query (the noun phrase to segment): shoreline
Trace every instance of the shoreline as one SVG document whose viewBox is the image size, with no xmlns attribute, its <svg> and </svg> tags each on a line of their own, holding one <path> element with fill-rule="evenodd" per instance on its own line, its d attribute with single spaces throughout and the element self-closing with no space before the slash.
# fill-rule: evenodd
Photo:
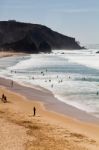
<svg viewBox="0 0 99 150">
<path fill-rule="evenodd" d="M 30 100 L 35 99 L 36 99 L 37 102 L 41 102 L 44 106 L 46 110 L 60 114 L 65 116 L 70 117 L 76 120 L 78 120 L 82 122 L 91 123 L 99 124 L 99 118 L 95 117 L 88 113 L 75 107 L 65 103 L 60 100 L 56 98 L 52 92 L 44 88 L 40 87 L 43 90 L 40 90 L 34 87 L 30 87 L 22 84 L 20 84 L 15 81 L 14 80 L 14 85 L 12 89 L 10 85 L 11 80 L 9 79 L 4 78 L 0 77 L 0 85 L 5 87 L 9 90 L 16 93 L 21 95 L 25 97 Z"/>
</svg>

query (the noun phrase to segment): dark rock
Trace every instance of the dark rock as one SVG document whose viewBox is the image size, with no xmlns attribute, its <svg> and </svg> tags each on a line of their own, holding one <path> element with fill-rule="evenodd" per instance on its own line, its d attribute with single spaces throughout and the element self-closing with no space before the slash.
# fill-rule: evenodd
<svg viewBox="0 0 99 150">
<path fill-rule="evenodd" d="M 0 21 L 0 50 L 12 51 L 19 52 L 33 53 L 46 52 L 51 52 L 52 49 L 82 49 L 82 48 L 75 40 L 75 38 L 72 38 L 61 34 L 56 32 L 45 26 L 36 24 L 25 23 L 21 22 L 17 22 L 14 20 L 11 20 L 7 21 Z"/>
<path fill-rule="evenodd" d="M 49 53 L 51 51 L 51 47 L 50 44 L 49 44 L 45 41 L 44 41 L 39 44 L 39 48 L 43 53 L 45 50 L 46 49 Z"/>
</svg>

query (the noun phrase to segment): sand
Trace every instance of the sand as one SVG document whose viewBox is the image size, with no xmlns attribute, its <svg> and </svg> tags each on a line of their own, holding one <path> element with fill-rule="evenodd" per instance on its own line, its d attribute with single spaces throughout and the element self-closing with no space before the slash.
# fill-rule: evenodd
<svg viewBox="0 0 99 150">
<path fill-rule="evenodd" d="M 4 102 L 0 101 L 0 149 L 5 150 L 99 150 L 99 128 L 98 119 L 92 119 L 95 117 L 93 117 L 88 121 L 84 121 L 88 118 L 83 119 L 82 120 L 76 117 L 76 112 L 75 115 L 65 115 L 67 114 L 60 112 L 54 110 L 56 109 L 51 109 L 52 104 L 50 105 L 48 97 L 52 99 L 52 95 L 47 90 L 43 90 L 41 91 L 25 87 L 23 88 L 16 83 L 14 83 L 14 87 L 12 89 L 10 86 L 10 81 L 1 78 L 0 81 L 1 88 L 0 89 L 0 98 L 3 92 L 7 97 L 7 103 L 2 103 Z M 36 108 L 36 116 L 33 116 L 33 109 L 34 105 Z M 31 91 L 33 95 L 33 96 L 30 95 Z M 27 89 L 29 89 L 30 93 L 29 93 Z M 81 116 L 84 118 L 84 114 Z M 58 102 L 56 101 L 53 102 L 57 102 L 53 104 L 55 104 Z"/>
<path fill-rule="evenodd" d="M 22 56 L 26 54 L 24 53 L 17 53 L 13 51 L 9 51 L 3 50 L 5 51 L 0 51 L 0 58 L 5 57 L 9 57 L 19 55 L 19 56 L 22 55 Z"/>
</svg>

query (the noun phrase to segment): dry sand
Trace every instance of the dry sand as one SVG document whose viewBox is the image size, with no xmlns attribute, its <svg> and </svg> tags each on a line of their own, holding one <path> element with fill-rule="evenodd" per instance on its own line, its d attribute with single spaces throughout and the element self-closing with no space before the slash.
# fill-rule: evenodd
<svg viewBox="0 0 99 150">
<path fill-rule="evenodd" d="M 44 106 L 42 102 L 37 101 L 34 97 L 34 99 L 28 99 L 21 95 L 8 90 L 7 88 L 1 87 L 0 90 L 0 98 L 3 92 L 7 97 L 8 101 L 6 104 L 1 101 L 0 102 L 0 150 L 53 150 L 99 150 L 99 125 L 94 123 L 82 122 L 81 121 L 71 117 L 57 113 L 51 111 L 47 111 Z M 33 107 L 35 106 L 37 110 L 37 113 L 35 117 L 33 115 Z M 1 82 L 0 85 L 2 85 Z"/>
<path fill-rule="evenodd" d="M 9 51 L 11 52 L 5 51 L 0 51 L 0 58 L 5 57 L 9 57 L 19 55 L 23 55 L 24 54 L 25 56 L 25 53 L 19 53 L 13 52 Z"/>
</svg>

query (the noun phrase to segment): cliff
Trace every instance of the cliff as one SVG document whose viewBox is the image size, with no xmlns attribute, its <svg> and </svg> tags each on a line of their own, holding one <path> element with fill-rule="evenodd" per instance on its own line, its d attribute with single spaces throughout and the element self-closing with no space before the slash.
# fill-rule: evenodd
<svg viewBox="0 0 99 150">
<path fill-rule="evenodd" d="M 9 20 L 11 21 L 0 21 L 0 50 L 5 50 L 19 52 L 33 53 L 46 52 L 51 52 L 52 49 L 79 49 L 83 48 L 75 41 L 75 38 L 73 38 L 66 36 L 54 31 L 47 27 L 42 25 L 36 24 L 25 23 L 21 22 L 17 22 L 13 20 Z"/>
</svg>

